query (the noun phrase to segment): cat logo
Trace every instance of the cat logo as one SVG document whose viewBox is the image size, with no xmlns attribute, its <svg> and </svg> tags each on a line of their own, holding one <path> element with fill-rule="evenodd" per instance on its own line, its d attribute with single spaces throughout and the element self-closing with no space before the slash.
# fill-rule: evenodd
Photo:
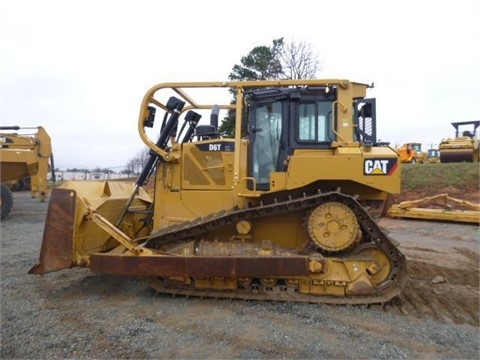
<svg viewBox="0 0 480 360">
<path fill-rule="evenodd" d="M 364 175 L 373 175 L 388 176 L 394 173 L 398 166 L 397 159 L 393 158 L 384 159 L 379 158 L 375 159 L 364 159 Z"/>
</svg>

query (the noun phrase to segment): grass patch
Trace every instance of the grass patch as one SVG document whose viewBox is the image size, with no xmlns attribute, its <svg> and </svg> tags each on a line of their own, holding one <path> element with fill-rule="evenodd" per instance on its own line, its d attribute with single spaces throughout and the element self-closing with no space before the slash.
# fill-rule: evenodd
<svg viewBox="0 0 480 360">
<path fill-rule="evenodd" d="M 420 191 L 437 192 L 447 188 L 453 187 L 460 190 L 469 191 L 479 189 L 480 183 L 480 168 L 479 163 L 441 163 L 437 164 L 402 164 L 402 192 L 415 191 Z"/>
</svg>

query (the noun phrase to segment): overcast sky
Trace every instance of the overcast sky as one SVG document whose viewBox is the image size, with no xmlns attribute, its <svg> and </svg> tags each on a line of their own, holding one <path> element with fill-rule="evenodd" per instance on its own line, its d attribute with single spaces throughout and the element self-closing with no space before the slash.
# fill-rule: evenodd
<svg viewBox="0 0 480 360">
<path fill-rule="evenodd" d="M 320 78 L 344 78 L 376 85 L 367 95 L 377 98 L 378 135 L 381 140 L 399 144 L 410 141 L 421 141 L 426 149 L 455 134 L 450 122 L 480 120 L 480 0 L 434 1 L 411 0 L 397 1 L 350 0 L 318 1 L 249 0 L 237 1 L 182 0 L 170 1 L 51 1 L 0 0 L 0 67 L 1 95 L 0 112 L 2 125 L 43 126 L 51 136 L 56 166 L 63 170 L 74 167 L 88 168 L 103 167 L 119 169 L 145 146 L 137 133 L 138 112 L 143 95 L 154 84 L 169 81 L 225 81 L 234 65 L 255 46 L 269 45 L 277 38 L 308 42 L 323 64 Z"/>
</svg>

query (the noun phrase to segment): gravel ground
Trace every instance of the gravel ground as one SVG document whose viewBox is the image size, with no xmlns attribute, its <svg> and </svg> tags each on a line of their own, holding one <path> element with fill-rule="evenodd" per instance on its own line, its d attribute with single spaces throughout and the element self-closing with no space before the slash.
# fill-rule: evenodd
<svg viewBox="0 0 480 360">
<path fill-rule="evenodd" d="M 28 270 L 37 262 L 48 201 L 41 203 L 29 198 L 28 192 L 14 193 L 15 207 L 9 217 L 1 223 L 1 359 L 46 359 L 85 358 L 108 359 L 116 358 L 161 359 L 308 359 L 328 358 L 335 359 L 359 359 L 364 358 L 387 359 L 479 359 L 478 292 L 478 273 L 472 283 L 465 285 L 466 292 L 477 301 L 473 313 L 465 311 L 465 317 L 440 316 L 423 311 L 414 312 L 416 297 L 411 295 L 406 302 L 395 301 L 385 306 L 342 306 L 185 298 L 157 294 L 140 279 L 133 277 L 118 277 L 94 274 L 85 269 L 70 269 L 42 276 L 28 275 Z M 428 233 L 447 234 L 445 224 L 411 226 L 409 220 L 391 220 L 384 225 L 389 226 L 393 238 L 407 245 L 408 239 L 422 239 Z M 447 228 L 454 232 L 457 226 L 466 244 L 457 243 L 456 248 L 467 249 L 478 272 L 478 226 L 449 224 Z M 411 246 L 408 250 L 418 264 L 420 250 Z M 420 292 L 423 286 L 431 287 L 427 281 L 413 288 Z M 421 229 L 423 233 L 415 233 L 416 229 Z M 432 291 L 439 294 L 442 288 Z M 410 230 L 410 237 L 404 234 Z M 426 231 L 425 226 L 433 227 Z"/>
</svg>

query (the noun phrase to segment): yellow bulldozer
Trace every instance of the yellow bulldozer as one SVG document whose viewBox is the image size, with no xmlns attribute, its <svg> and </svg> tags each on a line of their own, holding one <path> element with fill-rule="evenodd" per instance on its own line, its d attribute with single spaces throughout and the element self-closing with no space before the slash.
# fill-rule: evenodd
<svg viewBox="0 0 480 360">
<path fill-rule="evenodd" d="M 55 179 L 53 160 L 53 155 L 50 136 L 43 127 L 0 126 L 0 166 L 1 188 L 1 219 L 4 219 L 11 211 L 13 207 L 13 196 L 11 188 L 27 177 L 31 178 L 30 179 L 31 198 L 37 198 L 42 202 L 46 201 L 47 193 L 47 176 L 49 171 L 52 170 L 52 179 Z"/>
<path fill-rule="evenodd" d="M 480 125 L 480 120 L 475 121 L 453 122 L 452 125 L 455 129 L 455 138 L 447 138 L 442 140 L 439 146 L 440 156 L 440 163 L 459 162 L 480 162 L 480 157 L 479 140 L 477 136 L 477 130 Z"/>
<path fill-rule="evenodd" d="M 440 163 L 440 151 L 437 149 L 432 148 L 427 150 L 427 162 L 435 164 Z"/>
<path fill-rule="evenodd" d="M 86 267 L 97 273 L 145 277 L 157 292 L 188 296 L 345 304 L 383 303 L 399 295 L 406 281 L 406 260 L 397 245 L 377 223 L 376 219 L 391 194 L 400 192 L 400 161 L 397 152 L 387 144 L 377 142 L 375 99 L 366 97 L 367 84 L 335 79 L 304 80 L 164 83 L 153 86 L 145 95 L 141 104 L 138 126 L 140 137 L 149 149 L 149 159 L 135 183 L 103 181 L 68 182 L 52 190 L 38 263 L 30 270 L 30 274 L 41 274 L 73 267 Z M 218 129 L 219 112 L 229 110 L 235 114 L 235 138 L 222 137 Z M 154 183 L 153 196 L 144 189 L 146 183 Z M 234 102 L 217 100 L 228 98 L 228 92 L 235 94 Z M 210 121 L 200 122 L 205 113 L 210 114 Z M 222 95 L 212 102 L 213 94 L 221 90 Z"/>
</svg>

